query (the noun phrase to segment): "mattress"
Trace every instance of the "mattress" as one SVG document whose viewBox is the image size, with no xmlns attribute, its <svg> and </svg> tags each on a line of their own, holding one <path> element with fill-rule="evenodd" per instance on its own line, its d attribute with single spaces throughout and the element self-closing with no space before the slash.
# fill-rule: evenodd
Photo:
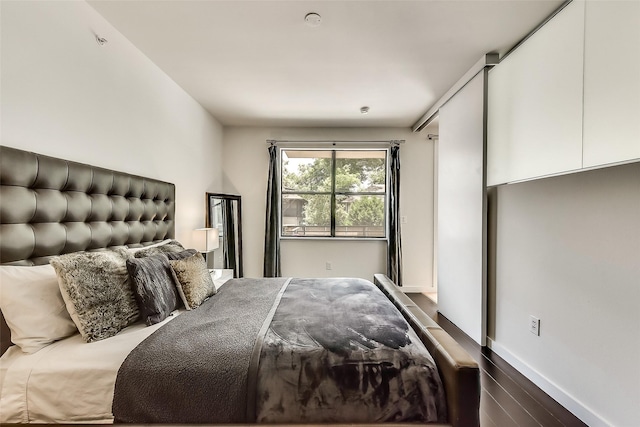
<svg viewBox="0 0 640 427">
<path fill-rule="evenodd" d="M 159 328 L 177 317 L 182 312 L 176 311 L 161 323 L 148 327 L 142 323 L 132 325 L 110 339 L 87 344 L 78 334 L 52 344 L 33 354 L 25 354 L 16 346 L 12 346 L 0 359 L 0 423 L 111 423 L 113 419 L 111 408 L 116 377 L 119 368 L 129 353 L 141 342 Z"/>
</svg>

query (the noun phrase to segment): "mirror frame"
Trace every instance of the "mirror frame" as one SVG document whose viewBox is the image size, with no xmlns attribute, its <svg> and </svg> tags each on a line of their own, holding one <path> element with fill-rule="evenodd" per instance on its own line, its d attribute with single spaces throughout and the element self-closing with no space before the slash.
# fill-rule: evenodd
<svg viewBox="0 0 640 427">
<path fill-rule="evenodd" d="M 236 241 L 236 250 L 237 264 L 234 270 L 234 278 L 238 278 L 243 277 L 243 264 L 242 241 L 242 219 L 241 196 L 237 195 L 220 193 L 214 193 L 206 192 L 206 216 L 205 221 L 206 227 L 211 227 L 211 217 L 212 199 L 218 199 L 235 200 L 237 203 L 237 222 L 236 226 L 237 230 Z"/>
</svg>

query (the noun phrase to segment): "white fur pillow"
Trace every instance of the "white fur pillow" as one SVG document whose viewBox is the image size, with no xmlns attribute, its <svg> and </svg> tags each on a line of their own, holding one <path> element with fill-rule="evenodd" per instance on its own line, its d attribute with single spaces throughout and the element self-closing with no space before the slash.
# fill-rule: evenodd
<svg viewBox="0 0 640 427">
<path fill-rule="evenodd" d="M 26 353 L 34 353 L 57 340 L 73 335 L 78 331 L 67 310 L 59 288 L 56 274 L 54 268 L 49 264 L 39 266 L 0 266 L 0 308 L 11 331 L 11 341 Z"/>
<path fill-rule="evenodd" d="M 139 310 L 135 299 L 126 265 L 126 259 L 131 256 L 125 249 L 90 252 L 77 252 L 64 255 L 54 258 L 50 261 L 56 271 L 61 293 L 69 313 L 85 341 L 90 342 L 101 340 L 113 336 L 139 318 Z"/>
</svg>

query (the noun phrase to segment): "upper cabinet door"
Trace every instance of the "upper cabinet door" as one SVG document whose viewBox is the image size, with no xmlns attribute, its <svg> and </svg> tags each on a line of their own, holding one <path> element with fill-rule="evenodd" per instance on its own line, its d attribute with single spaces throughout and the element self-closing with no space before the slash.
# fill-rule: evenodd
<svg viewBox="0 0 640 427">
<path fill-rule="evenodd" d="M 585 55 L 584 78 L 584 168 L 631 160 L 640 159 L 640 1 L 589 1 L 586 5 Z"/>
<path fill-rule="evenodd" d="M 490 71 L 488 92 L 487 185 L 495 185 L 580 169 L 582 165 L 583 60 L 585 4 L 581 1 L 574 1 L 568 5 L 501 62 Z"/>
</svg>

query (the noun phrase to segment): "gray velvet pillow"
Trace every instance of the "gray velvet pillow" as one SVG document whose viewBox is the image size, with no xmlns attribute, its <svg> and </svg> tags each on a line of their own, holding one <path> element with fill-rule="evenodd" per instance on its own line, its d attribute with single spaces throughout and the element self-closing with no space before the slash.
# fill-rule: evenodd
<svg viewBox="0 0 640 427">
<path fill-rule="evenodd" d="M 137 258 L 141 258 L 149 256 L 167 253 L 183 252 L 185 249 L 182 244 L 175 240 L 172 240 L 167 243 L 159 246 L 154 246 L 138 250 L 135 251 L 134 256 Z"/>
<path fill-rule="evenodd" d="M 71 317 L 85 341 L 90 342 L 96 341 L 113 336 L 127 326 L 135 322 L 139 317 L 139 310 L 132 289 L 126 265 L 128 255 L 126 250 L 105 250 L 97 252 L 77 252 L 64 255 L 55 258 L 50 261 L 56 272 L 60 289 L 63 299 Z"/>
<path fill-rule="evenodd" d="M 161 254 L 142 258 L 130 258 L 125 262 L 131 279 L 142 318 L 148 326 L 157 323 L 165 319 L 181 304 L 176 287 L 176 280 L 168 258 L 165 254 Z"/>
<path fill-rule="evenodd" d="M 169 260 L 178 280 L 178 292 L 188 310 L 194 309 L 201 305 L 205 300 L 216 293 L 216 289 L 203 256 L 199 252 L 189 257 L 177 260 Z"/>
</svg>

